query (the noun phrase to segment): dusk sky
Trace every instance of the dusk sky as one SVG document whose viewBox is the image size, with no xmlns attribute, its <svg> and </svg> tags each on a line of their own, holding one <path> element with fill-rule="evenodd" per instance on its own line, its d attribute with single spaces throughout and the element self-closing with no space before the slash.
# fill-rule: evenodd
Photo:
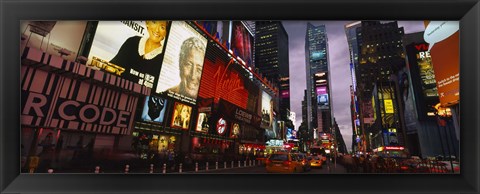
<svg viewBox="0 0 480 194">
<path fill-rule="evenodd" d="M 349 88 L 352 83 L 349 67 L 350 61 L 348 47 L 344 26 L 354 21 L 309 21 L 315 26 L 323 24 L 327 27 L 328 47 L 329 66 L 331 74 L 331 85 L 334 116 L 339 126 L 348 150 L 351 151 L 351 142 L 352 130 L 350 114 L 350 93 Z M 296 114 L 295 129 L 298 129 L 302 121 L 302 117 L 301 104 L 306 86 L 305 51 L 305 41 L 307 21 L 282 21 L 283 24 L 288 34 L 289 42 L 289 51 L 291 108 Z M 399 21 L 399 27 L 404 27 L 405 34 L 423 31 L 426 30 L 422 21 Z"/>
</svg>

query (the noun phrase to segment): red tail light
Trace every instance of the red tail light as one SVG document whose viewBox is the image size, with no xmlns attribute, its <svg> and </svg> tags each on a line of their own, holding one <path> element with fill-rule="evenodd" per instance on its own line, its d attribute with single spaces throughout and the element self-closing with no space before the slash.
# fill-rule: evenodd
<svg viewBox="0 0 480 194">
<path fill-rule="evenodd" d="M 292 161 L 284 161 L 283 164 L 285 166 L 290 166 L 291 162 Z"/>
<path fill-rule="evenodd" d="M 408 167 L 406 166 L 401 166 L 401 170 L 408 170 Z"/>
</svg>

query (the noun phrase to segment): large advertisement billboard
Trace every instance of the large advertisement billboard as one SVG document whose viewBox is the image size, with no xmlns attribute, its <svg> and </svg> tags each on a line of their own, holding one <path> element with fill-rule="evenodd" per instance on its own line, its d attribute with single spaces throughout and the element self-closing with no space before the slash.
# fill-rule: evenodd
<svg viewBox="0 0 480 194">
<path fill-rule="evenodd" d="M 141 118 L 144 121 L 152 121 L 156 122 L 163 123 L 163 121 L 167 105 L 167 101 L 166 99 L 154 96 L 147 96 L 145 102 Z"/>
<path fill-rule="evenodd" d="M 88 21 L 20 21 L 20 29 L 22 33 L 21 40 L 21 49 L 28 47 L 37 48 L 49 54 L 59 56 L 69 61 L 76 61 L 77 56 L 85 30 Z M 46 41 L 47 37 L 49 41 Z"/>
<path fill-rule="evenodd" d="M 273 108 L 274 108 L 272 96 L 271 96 L 267 93 L 264 91 L 262 91 L 261 111 L 261 115 L 262 119 L 261 126 L 262 128 L 273 129 L 274 115 L 273 116 L 274 113 Z"/>
<path fill-rule="evenodd" d="M 317 100 L 318 107 L 321 109 L 328 109 L 329 107 L 329 97 L 328 93 L 327 86 L 320 86 L 316 88 Z"/>
<path fill-rule="evenodd" d="M 362 109 L 363 122 L 367 124 L 373 124 L 375 121 L 374 104 L 372 104 L 373 102 L 373 100 L 366 100 L 361 102 L 362 104 Z"/>
<path fill-rule="evenodd" d="M 424 38 L 425 42 L 429 43 L 429 50 L 433 64 L 440 102 L 442 106 L 450 106 L 459 103 L 459 67 L 460 63 L 459 54 L 460 53 L 459 46 L 459 21 L 425 21 L 426 28 L 424 34 Z"/>
<path fill-rule="evenodd" d="M 157 83 L 164 55 L 165 41 L 168 35 L 168 30 L 170 22 L 166 21 L 99 21 L 97 26 L 88 58 L 87 64 L 95 69 L 101 69 L 115 74 L 133 82 L 145 86 L 152 89 Z"/>
<path fill-rule="evenodd" d="M 23 125 L 62 129 L 66 129 L 99 133 L 117 134 L 130 135 L 138 100 L 138 96 L 134 95 L 96 85 L 86 81 L 77 80 L 38 69 L 22 66 L 21 72 L 22 80 L 22 110 L 21 121 Z"/>
<path fill-rule="evenodd" d="M 204 99 L 208 99 L 213 98 L 215 103 L 218 103 L 222 99 L 232 103 L 244 109 L 252 110 L 256 108 L 259 90 L 257 86 L 250 81 L 246 75 L 246 71 L 232 59 L 228 55 L 217 43 L 208 43 L 202 77 L 200 84 L 202 86 L 199 90 L 198 96 Z"/>
<path fill-rule="evenodd" d="M 189 23 L 182 21 L 173 21 L 169 32 L 168 43 L 166 46 L 165 55 L 160 73 L 160 77 L 155 92 L 160 93 L 166 92 L 167 95 L 184 102 L 195 104 L 197 97 L 199 87 L 204 63 L 204 58 L 206 50 L 207 40 L 204 36 L 195 30 Z"/>
<path fill-rule="evenodd" d="M 241 21 L 233 21 L 232 24 L 232 31 L 231 50 L 245 62 L 248 66 L 252 66 L 253 64 L 253 36 L 247 29 Z"/>
<path fill-rule="evenodd" d="M 190 120 L 192 111 L 192 107 L 181 103 L 175 102 L 173 114 L 172 118 L 171 127 L 178 128 L 186 130 L 190 129 L 189 128 Z"/>
</svg>

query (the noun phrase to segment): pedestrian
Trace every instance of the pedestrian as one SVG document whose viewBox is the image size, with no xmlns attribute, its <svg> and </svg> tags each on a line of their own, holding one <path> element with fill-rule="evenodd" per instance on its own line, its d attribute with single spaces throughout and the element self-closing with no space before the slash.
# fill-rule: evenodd
<svg viewBox="0 0 480 194">
<path fill-rule="evenodd" d="M 172 151 L 168 151 L 168 166 L 170 166 L 171 170 L 174 170 L 175 169 L 174 158 L 174 152 Z"/>
</svg>

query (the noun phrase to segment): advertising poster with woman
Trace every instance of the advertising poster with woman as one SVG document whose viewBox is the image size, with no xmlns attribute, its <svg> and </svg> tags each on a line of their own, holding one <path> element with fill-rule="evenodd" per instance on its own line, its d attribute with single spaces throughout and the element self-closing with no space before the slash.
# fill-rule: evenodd
<svg viewBox="0 0 480 194">
<path fill-rule="evenodd" d="M 171 127 L 180 128 L 185 130 L 189 129 L 190 117 L 191 117 L 192 107 L 185 105 L 181 103 L 176 102 L 174 108 L 174 110 L 172 120 Z"/>
<path fill-rule="evenodd" d="M 169 96 L 187 103 L 196 104 L 199 86 L 203 68 L 204 58 L 206 50 L 207 40 L 204 36 L 195 30 L 189 23 L 182 21 L 173 21 L 171 27 L 167 45 L 160 75 L 159 83 L 156 88 L 155 93 L 161 93 L 165 92 Z"/>
<path fill-rule="evenodd" d="M 165 43 L 167 37 L 170 21 L 99 21 L 95 33 L 88 59 L 87 65 L 95 69 L 101 69 L 119 76 L 138 84 L 143 85 L 149 88 L 153 88 L 158 80 L 160 70 L 162 65 Z"/>
</svg>

